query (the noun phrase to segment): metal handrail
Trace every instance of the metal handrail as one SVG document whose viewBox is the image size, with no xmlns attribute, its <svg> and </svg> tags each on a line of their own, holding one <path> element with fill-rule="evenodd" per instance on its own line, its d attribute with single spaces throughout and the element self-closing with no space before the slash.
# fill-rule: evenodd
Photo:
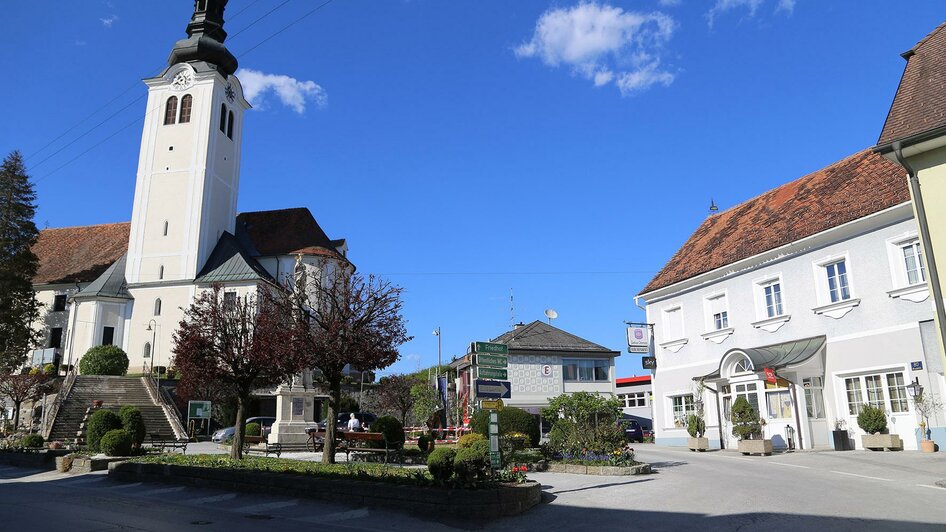
<svg viewBox="0 0 946 532">
<path fill-rule="evenodd" d="M 155 379 L 151 373 L 147 373 L 142 377 L 145 382 L 149 393 L 156 404 L 162 407 L 166 417 L 174 430 L 176 438 L 181 439 L 189 438 L 181 420 L 181 414 L 169 393 L 162 389 L 158 389 Z"/>
<path fill-rule="evenodd" d="M 71 393 L 75 382 L 76 376 L 76 372 L 67 372 L 66 376 L 55 401 L 51 406 L 50 410 L 46 414 L 46 420 L 42 437 L 47 441 L 52 431 L 55 421 L 61 406 L 68 398 Z"/>
</svg>

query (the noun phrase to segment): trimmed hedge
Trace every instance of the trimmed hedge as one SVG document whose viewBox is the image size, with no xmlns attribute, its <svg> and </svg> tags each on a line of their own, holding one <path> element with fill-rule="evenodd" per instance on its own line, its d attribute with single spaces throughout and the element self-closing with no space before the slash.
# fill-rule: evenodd
<svg viewBox="0 0 946 532">
<path fill-rule="evenodd" d="M 872 406 L 868 404 L 863 406 L 861 411 L 858 415 L 857 420 L 858 426 L 868 434 L 886 433 L 887 429 L 887 420 L 885 411 L 880 408 Z"/>
<path fill-rule="evenodd" d="M 22 447 L 29 448 L 36 448 L 44 446 L 44 440 L 42 436 L 38 434 L 33 434 L 23 437 L 19 442 Z"/>
<path fill-rule="evenodd" d="M 478 433 L 470 433 L 460 437 L 457 443 L 457 448 L 466 448 L 471 446 L 475 443 L 479 441 L 486 441 L 486 436 Z"/>
<path fill-rule="evenodd" d="M 131 433 L 123 429 L 111 430 L 102 437 L 99 445 L 101 452 L 108 456 L 130 456 L 133 443 L 133 437 Z"/>
<path fill-rule="evenodd" d="M 82 357 L 79 364 L 80 373 L 83 375 L 99 375 L 122 376 L 126 374 L 128 369 L 129 361 L 127 354 L 120 348 L 114 345 L 101 345 L 90 348 Z"/>
<path fill-rule="evenodd" d="M 419 449 L 426 454 L 431 453 L 435 448 L 435 442 L 434 438 L 426 434 L 419 436 L 417 444 Z"/>
<path fill-rule="evenodd" d="M 253 422 L 255 423 L 247 423 L 245 430 L 245 436 L 261 436 L 261 424 Z"/>
<path fill-rule="evenodd" d="M 453 466 L 454 472 L 458 479 L 465 484 L 469 485 L 477 482 L 486 480 L 488 476 L 489 466 L 489 445 L 486 440 L 473 442 L 470 446 L 459 449 L 456 453 Z"/>
<path fill-rule="evenodd" d="M 100 451 L 100 442 L 104 435 L 109 432 L 118 429 L 122 429 L 122 423 L 120 418 L 114 413 L 108 410 L 97 410 L 92 415 L 89 421 L 86 437 L 86 443 L 92 451 Z"/>
<path fill-rule="evenodd" d="M 146 433 L 146 427 L 141 413 L 139 409 L 132 405 L 125 405 L 120 409 L 119 416 L 122 423 L 123 429 L 127 431 L 132 435 L 134 447 L 140 447 L 145 439 Z"/>
<path fill-rule="evenodd" d="M 540 432 L 538 419 L 527 411 L 513 407 L 506 407 L 498 411 L 500 437 L 513 433 L 522 433 L 528 436 L 531 447 L 537 446 L 540 438 Z M 489 415 L 489 410 L 481 410 L 472 417 L 471 424 L 473 432 L 484 435 L 488 435 Z"/>
<path fill-rule="evenodd" d="M 386 442 L 389 447 L 399 447 L 403 445 L 405 438 L 402 424 L 395 418 L 391 416 L 382 416 L 369 426 L 372 432 L 378 432 L 383 434 Z"/>
<path fill-rule="evenodd" d="M 427 459 L 428 470 L 435 481 L 442 483 L 446 482 L 453 475 L 454 469 L 454 461 L 457 451 L 451 448 L 441 447 L 431 452 Z"/>
</svg>

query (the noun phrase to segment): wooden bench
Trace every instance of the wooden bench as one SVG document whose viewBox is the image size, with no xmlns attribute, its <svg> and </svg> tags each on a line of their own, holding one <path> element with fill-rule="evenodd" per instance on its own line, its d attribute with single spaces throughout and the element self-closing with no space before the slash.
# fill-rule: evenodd
<svg viewBox="0 0 946 532">
<path fill-rule="evenodd" d="M 177 440 L 179 439 L 169 439 L 157 433 L 152 433 L 150 436 L 150 447 L 164 451 L 171 449 L 182 449 L 182 454 L 186 454 L 186 449 L 189 441 L 185 439 Z"/>
<path fill-rule="evenodd" d="M 345 452 L 346 456 L 346 460 L 350 460 L 350 452 L 358 452 L 375 453 L 384 455 L 384 463 L 387 463 L 390 449 L 384 436 L 382 433 L 366 432 L 341 432 L 338 437 L 340 441 L 340 445 L 336 450 Z"/>
<path fill-rule="evenodd" d="M 257 452 L 267 456 L 272 453 L 279 457 L 282 451 L 282 445 L 279 443 L 270 443 L 268 440 L 268 436 L 244 436 L 244 452 L 248 453 L 253 452 Z M 253 445 L 260 445 L 261 443 L 262 447 L 253 447 Z"/>
</svg>

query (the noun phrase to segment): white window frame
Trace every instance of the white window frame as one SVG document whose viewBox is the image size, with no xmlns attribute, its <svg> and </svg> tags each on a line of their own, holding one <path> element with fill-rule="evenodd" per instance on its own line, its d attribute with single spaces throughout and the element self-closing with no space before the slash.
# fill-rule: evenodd
<svg viewBox="0 0 946 532">
<path fill-rule="evenodd" d="M 753 288 L 757 320 L 751 323 L 752 327 L 762 329 L 768 332 L 775 332 L 791 319 L 791 315 L 788 309 L 786 297 L 785 284 L 783 276 L 781 272 L 774 274 L 765 276 L 753 281 Z M 765 292 L 766 288 L 777 284 L 779 287 L 781 313 L 771 316 L 768 315 L 768 306 Z"/>
<path fill-rule="evenodd" d="M 849 417 L 856 417 L 864 405 L 880 406 L 889 415 L 910 415 L 912 412 L 906 389 L 906 385 L 910 382 L 908 373 L 905 368 L 887 368 L 870 370 L 862 373 L 843 375 L 839 376 L 842 412 Z M 858 397 L 854 397 L 853 403 L 848 395 L 847 380 L 857 381 Z M 869 393 L 870 381 L 879 378 L 879 388 L 872 388 L 881 392 L 879 401 Z M 899 374 L 902 381 L 891 386 L 888 379 Z M 897 404 L 897 410 L 893 410 L 895 400 Z M 850 412 L 853 406 L 856 412 Z"/>
<path fill-rule="evenodd" d="M 696 413 L 696 405 L 692 393 L 680 393 L 678 394 L 667 395 L 667 399 L 669 403 L 668 413 L 669 417 L 669 426 L 675 428 L 685 428 L 688 415 Z M 682 408 L 682 417 L 678 417 L 677 412 L 679 409 L 675 408 L 675 399 L 680 399 Z"/>
<path fill-rule="evenodd" d="M 925 254 L 916 231 L 911 231 L 886 240 L 892 283 L 892 289 L 887 292 L 889 297 L 918 303 L 927 300 L 930 294 L 928 283 L 929 275 L 927 267 Z M 916 283 L 910 284 L 906 262 L 903 252 L 903 248 L 910 245 L 918 247 L 922 257 L 919 270 L 923 274 L 923 279 Z"/>
<path fill-rule="evenodd" d="M 849 312 L 861 302 L 857 295 L 854 272 L 855 268 L 848 252 L 844 252 L 825 257 L 812 263 L 818 304 L 813 310 L 817 314 L 839 319 Z M 836 301 L 831 300 L 828 278 L 828 267 L 841 262 L 844 262 L 846 284 L 849 298 Z"/>
<path fill-rule="evenodd" d="M 632 408 L 647 407 L 647 393 L 643 391 L 637 391 L 635 392 L 627 392 L 617 395 L 624 403 L 624 408 Z"/>
<path fill-rule="evenodd" d="M 700 337 L 718 344 L 722 342 L 733 333 L 734 329 L 732 325 L 728 294 L 728 289 L 711 293 L 703 297 L 704 323 L 705 332 Z M 722 300 L 721 306 L 716 302 Z"/>
<path fill-rule="evenodd" d="M 683 313 L 683 308 L 681 304 L 671 304 L 661 310 L 661 337 L 662 341 L 659 345 L 664 349 L 676 353 L 688 342 L 686 335 L 686 324 Z M 670 316 L 675 313 L 679 313 L 679 334 L 673 334 L 679 337 L 672 338 L 670 333 L 676 333 L 671 326 Z"/>
<path fill-rule="evenodd" d="M 563 382 L 570 383 L 595 383 L 610 382 L 612 372 L 611 365 L 611 360 L 598 358 L 562 358 L 563 374 Z M 607 368 L 607 377 L 603 379 L 597 379 L 595 376 L 595 370 L 598 362 L 604 362 Z M 576 379 L 570 379 L 564 378 L 565 372 L 564 367 L 573 363 L 576 365 Z M 582 362 L 590 363 L 591 369 L 591 379 L 583 379 L 581 376 L 581 370 Z"/>
</svg>

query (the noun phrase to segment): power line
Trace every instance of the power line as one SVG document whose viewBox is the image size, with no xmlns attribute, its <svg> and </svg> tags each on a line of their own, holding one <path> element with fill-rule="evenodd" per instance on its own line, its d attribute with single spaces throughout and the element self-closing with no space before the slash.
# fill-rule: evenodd
<svg viewBox="0 0 946 532">
<path fill-rule="evenodd" d="M 242 52 L 240 55 L 242 57 L 248 54 L 257 48 L 283 32 L 321 9 L 335 0 L 327 0 L 316 7 L 290 23 L 271 35 L 264 39 L 254 46 Z"/>
</svg>

